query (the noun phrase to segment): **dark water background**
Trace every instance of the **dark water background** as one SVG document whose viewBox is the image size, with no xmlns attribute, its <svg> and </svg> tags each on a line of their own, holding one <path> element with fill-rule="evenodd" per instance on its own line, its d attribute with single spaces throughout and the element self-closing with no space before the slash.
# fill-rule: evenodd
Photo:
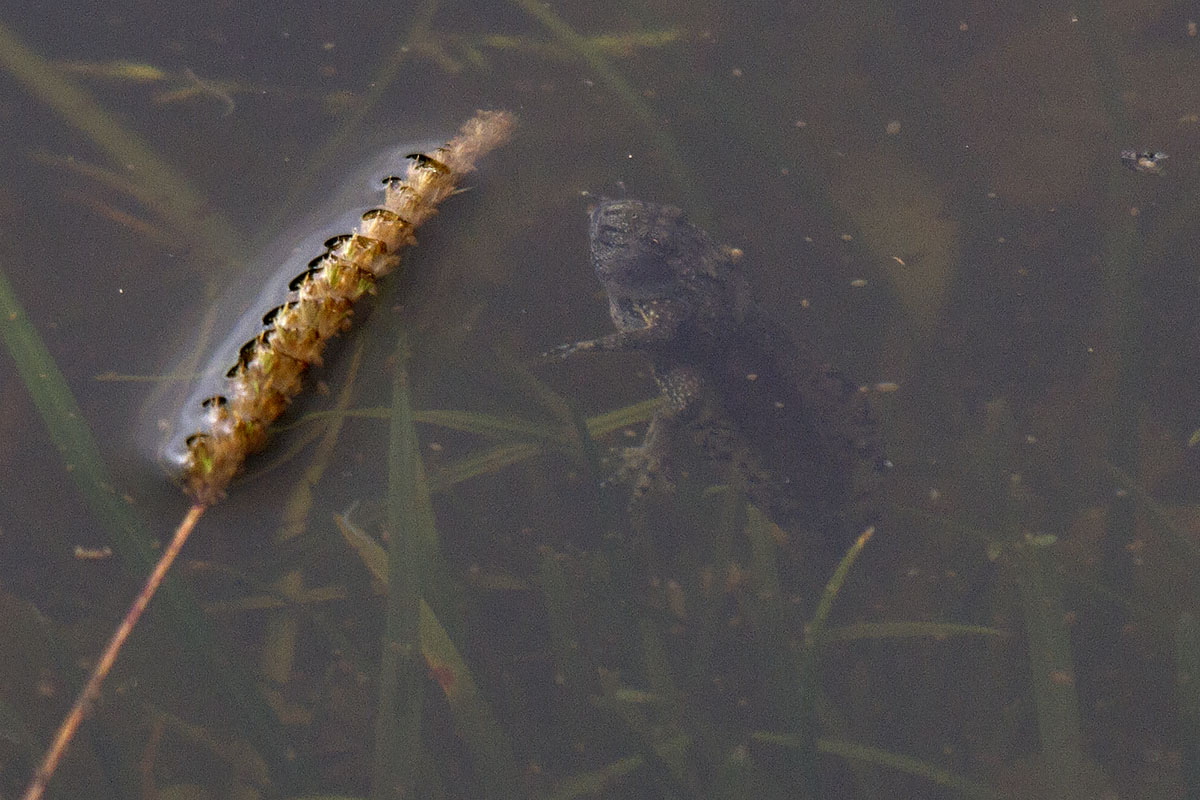
<svg viewBox="0 0 1200 800">
<path fill-rule="evenodd" d="M 170 535 L 187 502 L 146 456 L 147 404 L 185 351 L 233 314 L 218 299 L 228 285 L 274 271 L 261 255 L 313 234 L 300 220 L 339 216 L 328 194 L 386 146 L 444 140 L 477 108 L 510 108 L 520 130 L 420 234 L 421 242 L 317 373 L 272 446 L 204 519 L 175 571 L 174 586 L 136 633 L 51 791 L 54 797 L 233 798 L 278 797 L 1185 797 L 1200 790 L 1200 635 L 1196 630 L 1198 371 L 1196 193 L 1200 120 L 1200 6 L 1189 3 L 440 3 L 416 4 L 99 4 L 4 8 L 0 272 L 8 284 L 0 404 L 0 794 L 15 795 L 146 570 L 133 552 Z M 811 638 L 818 599 L 840 557 L 796 532 L 787 540 L 701 471 L 678 494 L 629 513 L 623 488 L 601 488 L 617 449 L 636 440 L 655 391 L 644 359 L 622 353 L 548 363 L 540 352 L 610 330 L 605 302 L 588 266 L 584 216 L 589 197 L 608 194 L 679 204 L 719 239 L 741 248 L 756 294 L 773 314 L 863 385 L 897 384 L 873 397 L 894 467 L 879 494 L 879 525 Z M 389 591 L 364 554 L 387 548 L 396 378 L 406 369 L 438 536 L 418 578 L 461 662 L 426 655 L 407 714 L 419 724 L 419 746 L 380 722 L 380 662 Z M 1124 148 L 1167 151 L 1162 176 L 1122 168 Z M 592 442 L 580 439 L 578 422 L 635 406 Z M 111 558 L 79 558 L 76 547 L 117 550 Z M 355 534 L 382 548 L 352 549 Z"/>
</svg>

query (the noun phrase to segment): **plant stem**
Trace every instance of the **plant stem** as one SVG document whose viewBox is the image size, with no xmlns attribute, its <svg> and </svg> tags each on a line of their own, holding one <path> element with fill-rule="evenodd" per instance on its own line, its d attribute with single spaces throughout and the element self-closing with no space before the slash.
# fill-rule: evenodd
<svg viewBox="0 0 1200 800">
<path fill-rule="evenodd" d="M 199 519 L 209 506 L 198 503 L 191 506 L 174 533 L 173 537 L 154 567 L 141 591 L 134 600 L 122 621 L 111 637 L 104 651 L 68 714 L 61 724 L 50 747 L 21 800 L 39 800 L 85 716 L 99 696 L 101 687 L 116 660 L 120 650 L 139 620 Z"/>
</svg>

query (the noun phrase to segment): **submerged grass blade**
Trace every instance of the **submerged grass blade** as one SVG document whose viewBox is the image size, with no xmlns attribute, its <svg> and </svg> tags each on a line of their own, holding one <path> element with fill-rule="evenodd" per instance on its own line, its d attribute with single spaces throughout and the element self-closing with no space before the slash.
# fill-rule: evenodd
<svg viewBox="0 0 1200 800">
<path fill-rule="evenodd" d="M 419 753 L 422 749 L 421 726 L 425 680 L 419 640 L 420 606 L 422 591 L 421 547 L 417 544 L 422 518 L 417 509 L 418 500 L 415 480 L 419 451 L 410 402 L 406 365 L 401 363 L 394 383 L 389 453 L 388 517 L 390 533 L 388 552 L 388 594 L 385 631 L 381 649 L 380 684 L 376 723 L 375 768 L 371 794 L 372 800 L 388 800 L 422 794 Z M 407 354 L 406 341 L 401 333 L 400 352 Z"/>
<path fill-rule="evenodd" d="M 596 770 L 578 774 L 560 781 L 554 791 L 547 796 L 548 800 L 572 800 L 583 797 L 589 798 L 616 795 L 605 795 L 622 779 L 645 766 L 645 760 L 640 754 L 618 760 Z"/>
<path fill-rule="evenodd" d="M 371 537 L 350 522 L 345 515 L 335 515 L 334 520 L 346 543 L 369 571 L 380 587 L 386 587 L 388 576 L 388 553 Z"/>
<path fill-rule="evenodd" d="M 695 189 L 692 172 L 682 158 L 663 120 L 610 62 L 600 46 L 578 33 L 541 0 L 513 0 L 514 4 L 542 25 L 568 49 L 585 62 L 602 84 L 612 92 L 624 103 L 643 126 L 663 161 L 667 164 L 681 196 L 681 206 L 697 209 L 704 207 Z"/>
<path fill-rule="evenodd" d="M 542 448 L 534 444 L 516 443 L 497 446 L 455 462 L 438 471 L 431 479 L 431 491 L 442 492 L 452 486 L 479 476 L 497 472 L 503 468 L 536 456 L 542 452 Z"/>
<path fill-rule="evenodd" d="M 500 444 L 459 460 L 438 471 L 431 481 L 431 491 L 440 492 L 452 486 L 483 475 L 494 473 L 508 466 L 537 456 L 545 451 L 545 447 L 570 448 L 573 440 L 566 432 L 552 425 L 521 420 L 508 420 L 490 415 L 450 410 L 413 410 L 414 421 L 489 437 L 504 438 L 514 435 L 528 438 L 533 441 L 512 442 Z M 586 432 L 589 437 L 606 435 L 626 427 L 649 421 L 660 400 L 655 398 L 591 417 L 586 419 Z M 391 411 L 381 408 L 362 408 L 348 411 L 315 412 L 304 416 L 289 428 L 334 414 L 347 418 L 388 419 Z"/>
<path fill-rule="evenodd" d="M 483 695 L 468 666 L 428 604 L 423 602 L 420 607 L 420 645 L 430 670 L 442 689 L 454 718 L 456 729 L 471 755 L 473 765 L 484 788 L 483 797 L 507 800 L 523 797 L 521 774 L 510 740 L 494 716 L 489 703 Z"/>
<path fill-rule="evenodd" d="M 434 410 L 414 412 L 414 419 L 419 422 L 483 436 L 502 439 L 514 436 L 561 446 L 568 444 L 571 440 L 562 429 L 553 425 L 516 419 L 507 419 L 481 413 L 457 410 Z"/>
<path fill-rule="evenodd" d="M 628 426 L 650 421 L 655 410 L 661 403 L 661 399 L 656 397 L 609 412 L 599 414 L 587 419 L 587 426 L 588 432 L 593 438 L 600 437 Z"/>
<path fill-rule="evenodd" d="M 380 721 L 377 727 L 376 782 L 373 797 L 391 797 L 390 787 L 411 786 L 412 775 L 400 771 L 414 768 L 397 749 L 420 746 L 420 696 L 424 689 L 426 667 L 441 687 L 454 718 L 456 729 L 471 755 L 486 797 L 511 798 L 522 796 L 520 773 L 508 738 L 496 720 L 473 675 L 430 605 L 422 599 L 422 578 L 444 572 L 434 560 L 438 541 L 428 490 L 424 483 L 406 375 L 402 369 L 394 385 L 392 432 L 389 461 L 389 525 L 391 533 L 386 573 L 378 574 L 380 560 L 365 542 L 355 542 L 356 550 L 369 554 L 363 559 L 389 591 L 387 631 L 384 646 L 384 665 L 381 671 Z M 401 351 L 407 350 L 402 338 Z"/>
<path fill-rule="evenodd" d="M 837 628 L 828 629 L 826 633 L 827 641 L 848 641 L 874 639 L 897 639 L 927 637 L 938 639 L 946 639 L 953 636 L 987 636 L 1005 638 L 1011 634 L 1002 629 L 978 625 L 937 622 L 910 621 L 873 623 L 861 622 Z"/>
<path fill-rule="evenodd" d="M 1186 612 L 1179 616 L 1175 634 L 1177 694 L 1179 709 L 1184 781 L 1185 785 L 1190 786 L 1194 796 L 1200 789 L 1200 628 L 1194 615 Z"/>
<path fill-rule="evenodd" d="M 412 45 L 426 35 L 439 4 L 438 0 L 428 0 L 413 13 L 387 17 L 408 25 L 408 35 L 402 36 L 398 30 L 393 33 L 383 33 L 397 43 L 368 85 L 366 91 L 351 113 L 333 134 L 308 161 L 299 178 L 295 180 L 291 191 L 280 206 L 276 215 L 264 229 L 269 230 L 277 229 L 280 222 L 293 213 L 300 200 L 309 189 L 320 170 L 333 161 L 336 155 L 362 129 L 362 124 L 388 94 L 412 51 Z"/>
<path fill-rule="evenodd" d="M 433 674 L 444 693 L 460 735 L 466 744 L 481 775 L 489 776 L 488 786 L 519 787 L 520 776 L 510 744 L 482 694 L 469 668 L 430 605 L 422 600 L 419 605 L 419 639 L 421 652 L 429 672 Z M 378 544 L 351 526 L 344 526 L 340 529 L 376 578 L 386 583 L 388 556 Z M 496 797 L 518 796 L 497 792 Z"/>
<path fill-rule="evenodd" d="M 685 33 L 683 29 L 677 27 L 616 34 L 597 34 L 584 37 L 589 46 L 609 57 L 617 58 L 631 54 L 636 50 L 661 48 L 683 41 Z M 574 58 L 574 54 L 559 45 L 549 45 L 531 40 L 527 37 L 492 33 L 484 36 L 479 40 L 481 46 L 498 50 L 523 51 L 540 57 L 564 60 L 568 58 Z"/>
<path fill-rule="evenodd" d="M 114 491 L 98 448 L 65 379 L 40 337 L 30 323 L 2 269 L 0 272 L 0 340 L 15 362 L 20 377 L 63 460 L 67 472 L 98 524 L 108 533 L 112 545 L 131 575 L 144 576 L 156 561 L 149 534 L 138 519 Z M 267 754 L 273 768 L 285 773 L 289 771 L 288 746 L 275 724 L 273 714 L 249 677 L 222 655 L 195 600 L 169 580 L 163 587 L 161 604 L 181 648 L 189 654 L 222 689 L 262 753 Z"/>
<path fill-rule="evenodd" d="M 489 776 L 490 785 L 501 787 L 519 787 L 520 773 L 507 738 L 496 720 L 471 671 L 431 606 L 423 600 L 419 604 L 420 648 L 428 669 L 442 689 L 455 721 L 456 728 L 466 745 L 481 776 Z M 378 543 L 351 525 L 343 524 L 338 526 L 349 544 L 375 578 L 385 587 L 388 583 L 388 555 Z"/>
<path fill-rule="evenodd" d="M 827 626 L 834 602 L 859 555 L 874 533 L 874 528 L 870 527 L 859 536 L 841 560 L 824 589 L 812 618 L 806 629 L 806 634 L 798 659 L 799 688 L 795 738 L 800 755 L 797 766 L 810 798 L 820 797 L 820 784 L 817 772 L 817 707 L 819 687 L 819 659 L 823 648 L 827 642 Z"/>
<path fill-rule="evenodd" d="M 19 375 L 63 461 L 65 469 L 92 511 L 112 537 L 113 545 L 133 574 L 144 574 L 154 562 L 149 550 L 149 538 L 126 506 L 114 492 L 98 448 L 63 375 L 21 306 L 4 272 L 0 269 L 0 339 L 14 361 Z"/>
<path fill-rule="evenodd" d="M 937 785 L 951 789 L 972 800 L 998 800 L 1007 796 L 988 786 L 954 774 L 944 769 L 910 757 L 897 754 L 878 748 L 838 740 L 820 739 L 816 744 L 820 752 L 849 760 L 882 766 L 912 775 L 925 778 Z M 750 736 L 754 741 L 796 749 L 804 749 L 809 745 L 795 735 L 766 732 L 755 732 Z"/>
<path fill-rule="evenodd" d="M 310 460 L 284 505 L 283 520 L 274 537 L 275 544 L 280 545 L 295 539 L 304 531 L 313 501 L 312 491 L 332 460 L 344 418 L 341 413 L 349 407 L 366 343 L 360 339 L 350 359 L 345 380 L 325 431 Z M 297 619 L 288 608 L 272 615 L 267 621 L 260 663 L 265 677 L 279 685 L 287 684 L 293 673 L 294 659 L 298 629 Z M 298 599 L 305 590 L 303 572 L 297 569 L 289 572 L 277 581 L 275 589 L 285 597 Z"/>
<path fill-rule="evenodd" d="M 805 646 L 810 649 L 820 645 L 823 641 L 833 604 L 859 555 L 874 533 L 874 527 L 869 527 L 859 536 L 838 565 L 823 592 L 808 628 Z"/>
<path fill-rule="evenodd" d="M 601 672 L 598 677 L 604 693 L 596 701 L 601 708 L 610 709 L 623 721 L 632 739 L 631 744 L 640 748 L 639 763 L 647 768 L 664 797 L 693 796 L 697 788 L 686 783 L 686 755 L 692 744 L 691 737 L 684 735 L 668 736 L 660 726 L 653 724 L 647 711 L 642 705 L 622 701 L 619 696 L 625 688 L 615 673 Z"/>
<path fill-rule="evenodd" d="M 0 64 L 16 78 L 34 96 L 54 111 L 68 124 L 86 135 L 116 163 L 126 168 L 141 201 L 161 215 L 181 234 L 201 243 L 206 251 L 229 263 L 237 250 L 238 237 L 222 217 L 212 214 L 205 199 L 158 157 L 142 138 L 122 126 L 86 93 L 69 80 L 55 67 L 23 43 L 11 30 L 0 23 Z"/>
<path fill-rule="evenodd" d="M 1026 627 L 1033 694 L 1042 754 L 1054 797 L 1069 798 L 1078 796 L 1081 777 L 1090 772 L 1085 750 L 1066 612 L 1062 605 L 1060 588 L 1051 560 L 1050 548 L 1031 544 L 1014 548 L 1018 587 Z"/>
<path fill-rule="evenodd" d="M 1136 481 L 1126 472 L 1110 462 L 1107 466 L 1110 473 L 1122 487 L 1126 489 L 1133 497 L 1148 513 L 1149 521 L 1153 523 L 1164 539 L 1180 551 L 1195 559 L 1200 557 L 1200 546 L 1193 537 L 1181 531 L 1171 519 L 1166 509 L 1162 506 Z"/>
<path fill-rule="evenodd" d="M 588 702 L 589 695 L 594 689 L 594 681 L 590 678 L 596 668 L 580 646 L 581 636 L 576 622 L 586 617 L 578 604 L 579 597 L 556 554 L 548 551 L 542 558 L 538 579 L 546 612 L 546 621 L 549 643 L 557 675 L 561 675 L 562 698 L 560 716 L 563 721 L 564 733 L 576 741 L 586 741 L 586 735 L 595 727 L 595 710 Z"/>
<path fill-rule="evenodd" d="M 450 409 L 432 409 L 428 410 L 414 410 L 413 418 L 416 422 L 491 438 L 505 439 L 513 436 L 564 445 L 570 440 L 560 428 L 550 424 L 516 419 L 503 418 L 488 414 Z M 307 414 L 288 426 L 280 426 L 281 430 L 300 426 L 335 415 L 341 418 L 390 419 L 391 408 L 361 408 L 357 409 L 318 411 Z"/>
</svg>

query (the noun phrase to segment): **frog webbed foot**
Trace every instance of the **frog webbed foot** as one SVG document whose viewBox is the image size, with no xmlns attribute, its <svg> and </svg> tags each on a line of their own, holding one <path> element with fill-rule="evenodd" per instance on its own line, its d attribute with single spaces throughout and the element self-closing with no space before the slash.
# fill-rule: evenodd
<svg viewBox="0 0 1200 800">
<path fill-rule="evenodd" d="M 623 463 L 616 476 L 620 481 L 632 485 L 634 503 L 652 494 L 670 494 L 676 490 L 675 447 L 682 426 L 694 416 L 694 407 L 699 394 L 700 379 L 689 368 L 678 368 L 665 375 L 656 376 L 666 401 L 657 408 L 648 428 L 643 442 L 639 447 L 626 448 L 623 453 Z"/>
<path fill-rule="evenodd" d="M 637 447 L 626 448 L 623 452 L 623 463 L 614 478 L 632 486 L 633 503 L 653 494 L 670 494 L 676 490 L 676 479 L 667 448 L 653 445 L 648 438 L 647 442 Z"/>
</svg>

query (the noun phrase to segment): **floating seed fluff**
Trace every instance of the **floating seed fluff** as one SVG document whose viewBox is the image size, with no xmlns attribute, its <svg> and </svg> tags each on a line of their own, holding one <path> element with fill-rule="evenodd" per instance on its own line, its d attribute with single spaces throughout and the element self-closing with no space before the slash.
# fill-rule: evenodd
<svg viewBox="0 0 1200 800">
<path fill-rule="evenodd" d="M 187 438 L 183 469 L 184 487 L 198 502 L 207 505 L 218 501 L 248 454 L 264 447 L 268 428 L 301 389 L 303 374 L 310 365 L 318 365 L 327 340 L 349 327 L 353 304 L 363 295 L 374 292 L 375 282 L 398 266 L 400 250 L 416 242 L 414 230 L 436 213 L 438 204 L 454 192 L 463 176 L 473 170 L 477 159 L 509 139 L 515 119 L 504 111 L 480 111 L 444 146 L 429 154 L 413 153 L 405 176 L 385 178 L 386 196 L 383 206 L 365 212 L 358 230 L 326 241 L 326 250 L 290 283 L 295 298 L 265 313 L 262 331 L 242 347 L 237 361 L 228 372 L 225 393 L 203 400 L 205 427 Z"/>
</svg>

